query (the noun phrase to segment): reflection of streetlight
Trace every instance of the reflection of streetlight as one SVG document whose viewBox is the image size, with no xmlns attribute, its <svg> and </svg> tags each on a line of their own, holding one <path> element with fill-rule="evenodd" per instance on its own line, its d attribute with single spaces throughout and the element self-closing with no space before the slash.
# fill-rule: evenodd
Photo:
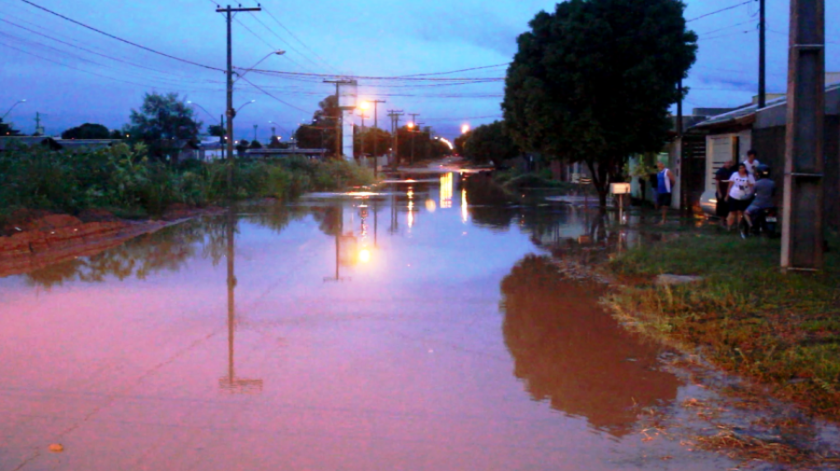
<svg viewBox="0 0 840 471">
<path fill-rule="evenodd" d="M 26 99 L 20 99 L 9 108 L 9 109 L 0 119 L 5 119 L 12 110 L 17 106 L 22 103 L 26 103 Z"/>
<path fill-rule="evenodd" d="M 362 249 L 359 254 L 359 260 L 363 263 L 367 263 L 370 261 L 371 257 L 371 253 L 369 249 Z"/>
</svg>

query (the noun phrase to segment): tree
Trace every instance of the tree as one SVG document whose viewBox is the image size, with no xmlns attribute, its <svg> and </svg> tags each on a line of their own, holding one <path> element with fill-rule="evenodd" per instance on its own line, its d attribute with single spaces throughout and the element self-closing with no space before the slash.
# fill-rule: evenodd
<svg viewBox="0 0 840 471">
<path fill-rule="evenodd" d="M 176 93 L 169 93 L 165 95 L 154 93 L 146 93 L 140 110 L 131 110 L 130 123 L 125 133 L 130 135 L 131 141 L 142 141 L 148 144 L 151 153 L 158 157 L 175 153 L 180 150 L 174 140 L 196 140 L 202 123 L 194 119 L 194 110 Z"/>
<path fill-rule="evenodd" d="M 0 118 L 0 136 L 16 136 L 20 135 L 20 131 L 13 128 L 11 123 L 7 123 L 3 122 L 2 118 Z"/>
<path fill-rule="evenodd" d="M 253 140 L 250 144 L 249 148 L 252 149 L 262 149 L 263 147 L 261 143 L 257 140 Z"/>
<path fill-rule="evenodd" d="M 508 71 L 503 108 L 508 131 L 516 143 L 525 151 L 536 152 L 569 162 L 583 162 L 589 167 L 602 204 L 606 205 L 606 197 L 610 182 L 618 180 L 625 161 L 631 154 L 662 150 L 671 126 L 668 111 L 671 105 L 681 98 L 677 86 L 696 59 L 696 34 L 687 30 L 683 13 L 685 6 L 681 0 L 571 0 L 557 5 L 553 15 L 542 11 L 530 22 L 531 30 L 518 37 L 519 49 Z"/>
<path fill-rule="evenodd" d="M 471 132 L 467 134 L 468 138 L 464 144 L 464 155 L 472 161 L 479 163 L 493 162 L 496 166 L 500 166 L 504 160 L 512 159 L 520 155 L 520 151 L 518 147 L 511 137 L 505 131 L 503 122 L 496 121 L 491 124 L 479 126 Z"/>
<path fill-rule="evenodd" d="M 102 124 L 84 123 L 82 125 L 68 129 L 61 134 L 62 139 L 108 139 L 112 137 L 111 131 Z"/>
<path fill-rule="evenodd" d="M 454 142 L 455 151 L 458 155 L 463 156 L 465 155 L 465 145 L 472 133 L 472 131 L 464 133 L 457 137 Z"/>
<path fill-rule="evenodd" d="M 363 132 L 358 128 L 356 129 L 354 145 L 354 154 L 361 154 L 361 145 L 363 139 L 364 141 L 364 153 L 373 157 L 374 149 L 379 156 L 386 155 L 392 144 L 392 137 L 390 133 L 381 129 L 367 126 Z"/>
<path fill-rule="evenodd" d="M 336 127 L 340 114 L 336 97 L 333 95 L 329 95 L 319 103 L 320 109 L 314 113 L 312 121 L 310 125 L 302 125 L 295 131 L 295 138 L 300 148 L 323 148 L 327 150 L 327 154 L 334 154 L 336 145 Z"/>
</svg>

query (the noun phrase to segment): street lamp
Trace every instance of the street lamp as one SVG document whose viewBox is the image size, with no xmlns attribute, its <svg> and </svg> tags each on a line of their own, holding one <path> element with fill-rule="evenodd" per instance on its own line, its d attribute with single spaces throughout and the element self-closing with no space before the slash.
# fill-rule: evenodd
<svg viewBox="0 0 840 471">
<path fill-rule="evenodd" d="M 247 106 L 256 102 L 256 100 L 254 99 L 244 104 L 237 109 L 236 110 L 237 115 L 239 112 L 240 111 Z"/>
<path fill-rule="evenodd" d="M 464 134 L 469 133 L 471 128 L 469 124 L 463 124 L 461 127 L 461 133 Z"/>
<path fill-rule="evenodd" d="M 239 69 L 246 71 L 241 74 L 237 73 L 238 77 L 235 81 L 237 81 L 242 78 L 248 73 L 253 70 L 260 64 L 273 55 L 277 55 L 279 56 L 283 55 L 287 52 L 283 50 L 277 50 L 271 52 L 261 59 L 251 67 L 247 69 Z"/>
<path fill-rule="evenodd" d="M 0 119 L 5 119 L 12 110 L 17 106 L 22 103 L 26 103 L 26 99 L 20 99 L 9 108 L 9 109 Z"/>
</svg>

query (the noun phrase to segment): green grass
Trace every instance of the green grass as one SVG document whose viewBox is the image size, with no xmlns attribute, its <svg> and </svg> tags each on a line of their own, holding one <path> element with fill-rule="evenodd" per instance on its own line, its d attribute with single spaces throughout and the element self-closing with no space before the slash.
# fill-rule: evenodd
<svg viewBox="0 0 840 471">
<path fill-rule="evenodd" d="M 654 247 L 631 250 L 615 258 L 610 265 L 611 269 L 628 280 L 628 286 L 613 294 L 610 300 L 618 316 L 639 330 L 688 351 L 702 351 L 706 357 L 726 370 L 747 376 L 771 387 L 778 396 L 798 402 L 815 414 L 840 421 L 840 259 L 837 252 L 827 254 L 826 270 L 820 274 L 792 273 L 784 274 L 779 269 L 780 242 L 776 240 L 752 239 L 745 241 L 731 235 L 687 235 Z M 654 286 L 652 279 L 662 273 L 704 276 L 704 280 L 697 284 L 669 287 Z M 838 247 L 836 236 L 831 246 Z"/>
</svg>

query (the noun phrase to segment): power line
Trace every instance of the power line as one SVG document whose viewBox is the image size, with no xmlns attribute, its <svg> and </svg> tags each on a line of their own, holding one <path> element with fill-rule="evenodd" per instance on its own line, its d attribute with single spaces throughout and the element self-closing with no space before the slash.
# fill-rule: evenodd
<svg viewBox="0 0 840 471">
<path fill-rule="evenodd" d="M 511 63 L 504 63 L 502 64 L 490 65 L 457 70 L 445 72 L 427 73 L 415 74 L 400 76 L 396 78 L 406 78 L 419 77 L 430 76 L 447 75 L 455 73 L 459 73 L 463 72 L 481 70 L 485 69 L 496 68 L 504 66 L 509 66 Z"/>
<path fill-rule="evenodd" d="M 86 47 L 68 42 L 58 38 L 29 28 L 2 18 L 0 18 L 1 21 L 34 34 L 38 35 L 64 45 L 101 57 L 135 67 L 177 77 L 182 80 L 189 80 L 194 83 L 194 79 L 190 79 L 178 76 L 169 71 L 154 68 L 95 51 Z M 72 54 L 68 52 L 58 50 L 63 54 Z M 219 81 L 207 81 L 213 83 L 222 83 Z"/>
<path fill-rule="evenodd" d="M 255 15 L 251 15 L 251 17 L 266 29 L 266 30 L 277 38 L 291 50 L 310 62 L 317 67 L 321 66 L 317 62 L 313 61 L 310 57 L 302 53 L 298 50 L 290 43 L 280 36 L 273 30 L 257 17 Z M 292 60 L 288 56 L 287 59 Z"/>
<path fill-rule="evenodd" d="M 269 11 L 263 6 L 263 11 L 270 17 L 284 30 L 294 39 L 315 56 L 319 60 L 329 68 L 337 72 L 339 71 L 320 56 L 316 52 L 300 39 L 290 30 L 285 26 Z"/>
<path fill-rule="evenodd" d="M 752 21 L 746 21 L 744 22 L 743 22 L 724 27 L 715 29 L 713 30 L 698 34 L 701 38 L 705 36 L 706 35 L 708 35 L 729 29 L 734 27 L 741 26 L 752 23 Z"/>
<path fill-rule="evenodd" d="M 748 0 L 741 3 L 728 7 L 717 10 L 703 15 L 687 20 L 686 19 L 686 23 L 694 22 L 695 21 L 714 15 L 727 11 L 752 3 L 755 0 Z"/>
<path fill-rule="evenodd" d="M 82 27 L 106 36 L 113 39 L 164 57 L 199 67 L 220 72 L 224 72 L 224 70 L 219 68 L 214 67 L 177 57 L 148 47 L 114 35 L 68 17 L 27 0 L 19 0 L 36 8 Z"/>
<path fill-rule="evenodd" d="M 266 90 L 260 86 L 255 84 L 246 78 L 244 77 L 240 77 L 241 80 L 243 80 L 264 94 L 287 106 L 306 113 L 310 112 L 289 103 L 277 97 Z"/>
</svg>

